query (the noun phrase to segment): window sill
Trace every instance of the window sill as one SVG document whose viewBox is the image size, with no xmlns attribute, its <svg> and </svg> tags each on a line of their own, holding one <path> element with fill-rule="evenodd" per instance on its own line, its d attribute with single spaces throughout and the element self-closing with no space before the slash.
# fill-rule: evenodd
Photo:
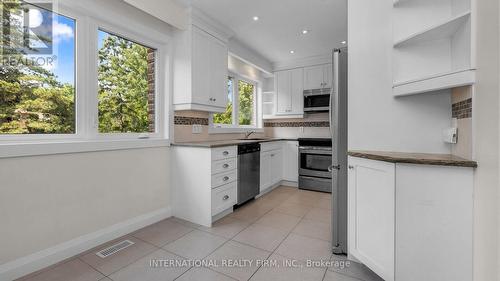
<svg viewBox="0 0 500 281">
<path fill-rule="evenodd" d="M 170 146 L 170 140 L 166 139 L 135 139 L 131 140 L 70 140 L 62 141 L 34 142 L 0 143 L 0 158 L 7 158 L 31 156 L 77 153 L 105 151 L 122 150 L 147 148 L 164 147 Z"/>
</svg>

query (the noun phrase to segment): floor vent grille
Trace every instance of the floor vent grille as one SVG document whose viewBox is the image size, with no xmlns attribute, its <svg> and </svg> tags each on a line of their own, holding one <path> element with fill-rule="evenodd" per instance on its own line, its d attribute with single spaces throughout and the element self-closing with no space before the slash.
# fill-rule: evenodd
<svg viewBox="0 0 500 281">
<path fill-rule="evenodd" d="M 135 243 L 129 240 L 125 240 L 120 242 L 102 250 L 96 253 L 96 255 L 102 258 L 105 258 L 114 254 L 134 244 Z"/>
</svg>

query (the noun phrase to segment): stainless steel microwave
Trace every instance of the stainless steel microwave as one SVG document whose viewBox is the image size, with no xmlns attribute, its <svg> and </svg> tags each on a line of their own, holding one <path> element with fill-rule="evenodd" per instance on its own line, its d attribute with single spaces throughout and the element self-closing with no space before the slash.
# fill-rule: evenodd
<svg viewBox="0 0 500 281">
<path fill-rule="evenodd" d="M 323 88 L 325 89 L 305 90 L 304 93 L 304 112 L 314 113 L 315 112 L 328 112 L 330 104 L 330 88 Z"/>
</svg>

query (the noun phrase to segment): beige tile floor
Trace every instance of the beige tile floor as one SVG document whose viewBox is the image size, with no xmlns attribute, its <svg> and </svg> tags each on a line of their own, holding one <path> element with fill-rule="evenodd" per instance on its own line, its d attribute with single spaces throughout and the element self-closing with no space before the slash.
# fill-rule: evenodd
<svg viewBox="0 0 500 281">
<path fill-rule="evenodd" d="M 20 279 L 24 281 L 100 281 L 156 281 L 179 280 L 187 281 L 236 280 L 337 281 L 375 281 L 382 280 L 363 265 L 348 261 L 345 257 L 332 255 L 330 251 L 330 239 L 331 203 L 330 194 L 299 190 L 295 188 L 282 186 L 238 209 L 233 213 L 217 222 L 210 228 L 201 226 L 175 218 L 165 220 L 98 247 L 59 264 Z M 149 262 L 153 259 L 185 261 L 190 260 L 204 260 L 218 262 L 204 267 L 185 265 L 174 267 L 151 267 Z M 103 259 L 95 255 L 96 252 L 123 239 L 129 239 L 135 244 L 109 257 Z M 322 261 L 336 261 L 347 266 L 333 266 L 319 265 L 311 267 L 306 264 L 307 260 Z M 247 266 L 221 266 L 223 261 L 238 261 L 247 262 Z M 293 267 L 282 266 L 287 262 L 293 262 Z"/>
</svg>

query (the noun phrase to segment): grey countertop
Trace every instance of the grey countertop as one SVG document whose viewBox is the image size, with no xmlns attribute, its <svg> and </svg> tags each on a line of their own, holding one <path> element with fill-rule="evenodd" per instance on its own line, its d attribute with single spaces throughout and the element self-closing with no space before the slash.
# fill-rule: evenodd
<svg viewBox="0 0 500 281">
<path fill-rule="evenodd" d="M 232 140 L 205 141 L 201 142 L 180 142 L 172 143 L 173 146 L 178 146 L 199 147 L 203 147 L 210 148 L 230 146 L 242 144 L 254 143 L 258 143 L 278 141 L 297 141 L 297 139 L 291 138 L 271 138 L 253 139 L 251 138 L 247 140 L 240 139 Z"/>
<path fill-rule="evenodd" d="M 449 154 L 440 154 L 418 153 L 389 152 L 373 151 L 349 151 L 348 155 L 355 157 L 388 162 L 395 163 L 420 164 L 425 165 L 453 166 L 460 167 L 466 167 L 477 168 L 477 162 Z"/>
</svg>

